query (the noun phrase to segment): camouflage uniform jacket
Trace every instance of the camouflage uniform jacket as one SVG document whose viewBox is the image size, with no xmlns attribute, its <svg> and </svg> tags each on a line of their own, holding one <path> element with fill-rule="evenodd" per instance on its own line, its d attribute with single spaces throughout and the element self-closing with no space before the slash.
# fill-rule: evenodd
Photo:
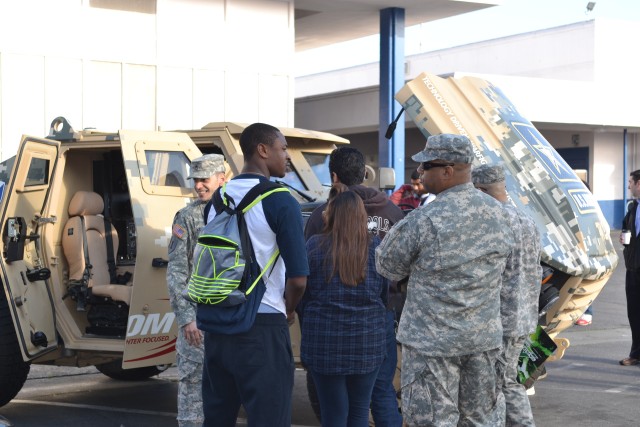
<svg viewBox="0 0 640 427">
<path fill-rule="evenodd" d="M 172 235 L 168 251 L 169 264 L 167 270 L 167 282 L 171 306 L 176 316 L 177 325 L 180 328 L 189 323 L 196 320 L 196 305 L 185 300 L 181 295 L 182 291 L 186 288 L 192 269 L 192 261 L 194 248 L 199 234 L 204 225 L 204 208 L 206 203 L 196 199 L 187 206 L 176 213 L 172 227 Z"/>
<path fill-rule="evenodd" d="M 392 228 L 376 251 L 376 266 L 379 273 L 394 281 L 409 275 L 407 295 L 397 338 L 402 344 L 410 346 L 428 356 L 451 357 L 486 351 L 501 347 L 502 329 L 500 318 L 500 297 L 501 277 L 514 245 L 514 239 L 502 204 L 491 197 L 475 189 L 471 183 L 465 183 L 440 192 L 433 202 L 420 209 L 414 210 Z"/>
<path fill-rule="evenodd" d="M 504 207 L 507 212 L 516 243 L 513 253 L 507 263 L 500 296 L 501 300 L 501 312 L 503 331 L 503 335 L 507 337 L 518 337 L 527 335 L 534 331 L 538 320 L 538 306 L 542 269 L 540 265 L 541 242 L 539 232 L 534 221 L 526 214 L 509 203 L 505 203 Z"/>
</svg>

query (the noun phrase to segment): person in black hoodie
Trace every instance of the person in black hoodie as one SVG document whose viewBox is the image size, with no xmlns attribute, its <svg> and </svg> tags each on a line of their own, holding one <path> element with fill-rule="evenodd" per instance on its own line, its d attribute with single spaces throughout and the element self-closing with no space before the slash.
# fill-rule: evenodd
<svg viewBox="0 0 640 427">
<path fill-rule="evenodd" d="M 368 222 L 369 232 L 378 236 L 382 239 L 393 225 L 405 217 L 402 210 L 392 203 L 384 192 L 362 185 L 365 174 L 365 164 L 364 157 L 360 151 L 350 146 L 343 146 L 336 149 L 330 154 L 329 169 L 333 183 L 343 183 L 362 198 L 368 215 Z M 305 240 L 315 234 L 319 234 L 323 228 L 322 212 L 326 207 L 326 203 L 314 210 L 309 218 L 305 228 Z"/>
<path fill-rule="evenodd" d="M 334 150 L 330 155 L 329 166 L 332 182 L 345 184 L 363 200 L 368 217 L 368 231 L 382 239 L 395 223 L 404 218 L 404 214 L 401 209 L 391 202 L 385 193 L 363 185 L 365 173 L 365 163 L 363 154 L 354 147 L 343 146 Z M 387 353 L 377 377 L 372 396 L 371 408 L 374 421 L 376 426 L 400 427 L 402 423 L 402 417 L 398 409 L 395 390 L 393 384 L 397 361 L 397 352 L 395 336 L 395 314 L 393 310 L 388 310 L 386 327 Z M 305 228 L 304 235 L 307 240 L 313 235 L 321 233 L 324 226 L 322 214 L 326 207 L 326 203 L 313 210 Z"/>
<path fill-rule="evenodd" d="M 620 364 L 624 366 L 636 365 L 640 363 L 640 236 L 638 235 L 640 231 L 640 213 L 638 210 L 638 200 L 640 197 L 640 169 L 630 173 L 628 183 L 628 187 L 634 200 L 630 204 L 622 225 L 623 230 L 628 230 L 631 234 L 630 242 L 624 245 L 623 252 L 626 270 L 625 287 L 627 303 L 627 310 L 632 338 L 632 344 L 629 356 L 619 361 Z M 620 239 L 620 243 L 624 244 L 623 238 L 621 233 Z"/>
</svg>

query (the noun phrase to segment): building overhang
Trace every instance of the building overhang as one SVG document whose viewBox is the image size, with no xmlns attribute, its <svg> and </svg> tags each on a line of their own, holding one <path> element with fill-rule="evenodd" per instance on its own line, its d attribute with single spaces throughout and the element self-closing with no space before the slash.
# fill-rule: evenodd
<svg viewBox="0 0 640 427">
<path fill-rule="evenodd" d="M 380 33 L 380 10 L 393 7 L 405 9 L 405 25 L 409 26 L 471 12 L 501 4 L 502 0 L 467 1 L 455 0 L 295 0 L 295 51 L 301 51 L 372 35 Z"/>
<path fill-rule="evenodd" d="M 621 132 L 625 128 L 630 132 L 640 132 L 640 119 L 636 113 L 635 102 L 640 96 L 640 88 L 622 82 L 610 81 L 605 85 L 592 82 L 457 72 L 452 75 L 456 77 L 473 76 L 487 80 L 500 89 L 516 107 L 520 113 L 541 130 L 608 132 Z M 378 130 L 377 111 L 378 87 L 373 85 L 368 86 L 296 98 L 296 116 L 301 126 L 317 129 L 344 135 L 363 132 L 372 132 Z M 415 127 L 412 120 L 405 118 L 405 125 L 408 130 Z"/>
<path fill-rule="evenodd" d="M 454 77 L 474 76 L 487 80 L 504 92 L 524 117 L 538 124 L 542 129 L 555 130 L 564 130 L 568 129 L 598 132 L 629 130 L 634 132 L 640 130 L 640 119 L 636 113 L 635 103 L 640 95 L 640 88 L 623 81 L 612 79 L 602 82 L 552 79 L 456 72 Z"/>
</svg>

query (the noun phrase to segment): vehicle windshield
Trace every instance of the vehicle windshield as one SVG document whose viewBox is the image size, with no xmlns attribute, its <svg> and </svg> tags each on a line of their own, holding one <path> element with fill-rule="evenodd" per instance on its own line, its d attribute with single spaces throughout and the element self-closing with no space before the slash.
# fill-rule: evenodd
<svg viewBox="0 0 640 427">
<path fill-rule="evenodd" d="M 150 150 L 145 152 L 147 164 L 149 172 L 149 176 L 151 184 L 157 186 L 167 186 L 188 188 L 192 187 L 192 180 L 188 180 L 190 161 L 183 152 L 167 152 Z"/>
<path fill-rule="evenodd" d="M 329 169 L 329 153 L 318 153 L 302 152 L 303 156 L 310 166 L 312 171 L 317 177 L 321 184 L 324 186 L 330 187 L 332 183 L 330 174 Z"/>
<path fill-rule="evenodd" d="M 306 188 L 302 182 L 299 175 L 293 168 L 289 168 L 287 172 L 284 177 L 280 178 L 272 176 L 270 180 L 274 182 L 284 182 L 285 186 L 289 186 L 301 191 L 306 191 Z"/>
</svg>

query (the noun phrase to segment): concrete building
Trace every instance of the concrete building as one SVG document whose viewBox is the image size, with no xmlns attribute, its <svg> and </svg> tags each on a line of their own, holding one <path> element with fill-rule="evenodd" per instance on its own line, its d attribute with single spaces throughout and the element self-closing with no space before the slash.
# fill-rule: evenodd
<svg viewBox="0 0 640 427">
<path fill-rule="evenodd" d="M 54 117 L 65 116 L 76 129 L 89 128 L 111 131 L 119 129 L 160 130 L 199 128 L 212 121 L 263 122 L 290 127 L 294 125 L 294 82 L 292 62 L 296 49 L 306 49 L 378 33 L 380 29 L 380 9 L 391 6 L 384 0 L 23 0 L 0 2 L 0 160 L 14 155 L 22 134 L 45 136 Z M 456 15 L 495 5 L 497 1 L 415 0 L 398 0 L 392 6 L 406 9 L 408 25 Z"/>
<path fill-rule="evenodd" d="M 65 116 L 76 129 L 90 127 L 111 131 L 123 128 L 145 130 L 188 128 L 198 128 L 211 121 L 224 120 L 250 121 L 255 120 L 285 124 L 293 124 L 293 80 L 289 72 L 294 52 L 293 3 L 277 1 L 72 0 L 0 2 L 0 141 L 3 159 L 12 156 L 22 134 L 45 136 L 51 122 L 56 116 Z"/>
<path fill-rule="evenodd" d="M 13 156 L 22 134 L 45 136 L 54 117 L 65 116 L 75 128 L 161 130 L 198 128 L 212 121 L 266 122 L 281 126 L 295 126 L 331 131 L 347 137 L 367 152 L 371 163 L 377 162 L 377 134 L 380 108 L 378 64 L 294 79 L 292 62 L 296 51 L 380 33 L 380 10 L 392 6 L 404 9 L 407 26 L 494 6 L 500 1 L 402 0 L 391 3 L 383 0 L 25 0 L 18 2 L 0 2 L 0 160 Z M 407 57 L 405 79 L 410 79 L 423 70 L 438 74 L 467 73 L 481 74 L 503 89 L 519 108 L 543 133 L 578 168 L 588 170 L 588 180 L 607 217 L 614 227 L 622 215 L 626 182 L 622 159 L 627 141 L 627 171 L 638 168 L 637 138 L 638 120 L 633 103 L 639 93 L 633 79 L 640 57 L 629 53 L 629 44 L 638 39 L 640 28 L 632 24 L 593 21 Z M 408 123 L 406 150 L 408 155 L 422 145 L 423 137 Z"/>
<path fill-rule="evenodd" d="M 408 81 L 424 71 L 440 75 L 476 75 L 490 81 L 504 92 L 523 116 L 528 118 L 574 169 L 585 170 L 585 176 L 611 228 L 619 228 L 624 212 L 628 173 L 640 167 L 639 137 L 640 121 L 636 105 L 640 92 L 636 76 L 640 63 L 640 57 L 631 53 L 630 46 L 640 39 L 640 26 L 635 22 L 593 20 L 584 22 L 441 50 L 406 57 L 405 77 Z M 376 164 L 378 132 L 378 64 L 366 65 L 296 78 L 295 126 L 334 132 L 345 137 L 366 153 L 369 162 Z M 423 148 L 424 138 L 411 122 L 406 122 L 406 179 L 414 167 L 409 156 Z"/>
</svg>

